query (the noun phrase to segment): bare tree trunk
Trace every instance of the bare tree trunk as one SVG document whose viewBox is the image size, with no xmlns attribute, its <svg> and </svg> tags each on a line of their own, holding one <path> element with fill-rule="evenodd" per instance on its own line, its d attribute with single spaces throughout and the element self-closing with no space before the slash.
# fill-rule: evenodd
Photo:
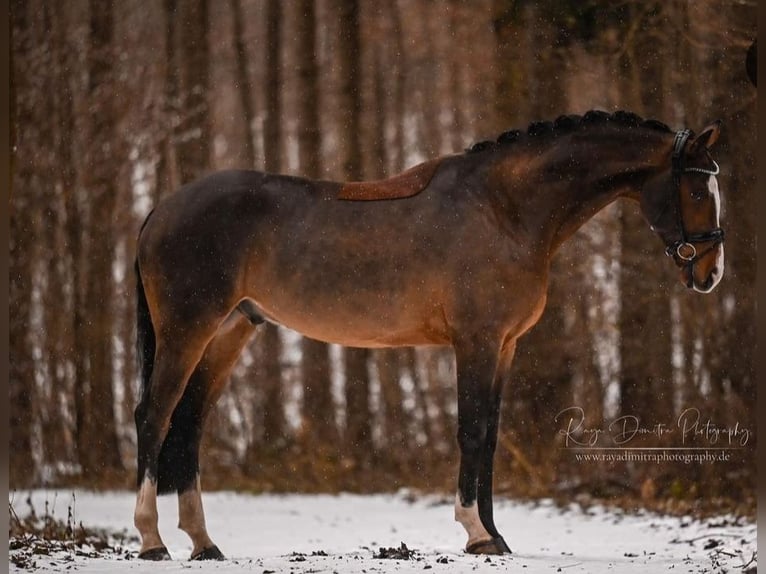
<svg viewBox="0 0 766 574">
<path fill-rule="evenodd" d="M 388 349 L 375 352 L 376 364 L 380 382 L 384 416 L 384 421 L 382 433 L 386 450 L 386 459 L 399 466 L 406 460 L 410 445 L 407 421 L 403 407 L 404 398 L 400 382 L 402 350 L 398 349 Z"/>
<path fill-rule="evenodd" d="M 326 344 L 309 338 L 302 339 L 301 380 L 303 387 L 303 437 L 307 445 L 312 445 L 320 448 L 329 449 L 332 445 L 337 444 L 338 434 L 335 418 L 335 406 L 331 391 L 331 371 L 329 357 L 329 349 Z"/>
<path fill-rule="evenodd" d="M 264 123 L 264 158 L 266 171 L 277 172 L 281 170 L 282 154 L 282 133 L 281 129 L 282 115 L 282 103 L 281 99 L 282 81 L 281 49 L 282 45 L 282 13 L 280 0 L 268 0 L 267 9 L 266 54 L 266 73 L 265 82 L 266 86 L 265 101 L 266 115 Z"/>
<path fill-rule="evenodd" d="M 243 121 L 246 127 L 247 138 L 243 143 L 242 152 L 249 170 L 255 167 L 254 143 L 255 139 L 254 130 L 254 116 L 251 83 L 248 67 L 248 60 L 246 46 L 243 33 L 243 14 L 241 0 L 230 0 L 233 19 L 233 40 L 235 50 L 240 104 L 243 111 Z"/>
<path fill-rule="evenodd" d="M 263 443 L 270 450 L 278 450 L 286 444 L 286 423 L 283 408 L 284 397 L 280 359 L 282 346 L 278 328 L 271 324 L 267 324 L 262 327 L 262 333 L 260 337 L 263 364 L 262 377 L 258 383 L 263 387 L 264 398 L 263 419 Z"/>
<path fill-rule="evenodd" d="M 403 170 L 407 165 L 404 132 L 405 100 L 405 70 L 403 33 L 400 10 L 398 2 L 390 2 L 391 32 L 393 38 L 394 53 L 393 58 L 395 63 L 392 71 L 393 91 L 392 114 L 393 122 L 395 126 L 394 147 L 396 155 L 393 163 L 393 171 L 397 173 Z"/>
<path fill-rule="evenodd" d="M 9 310 L 10 314 L 9 333 L 10 346 L 9 379 L 9 428 L 11 445 L 9 463 L 11 488 L 30 486 L 35 480 L 35 463 L 32 455 L 33 427 L 33 406 L 35 398 L 34 363 L 28 329 L 30 322 L 31 300 L 31 271 L 29 247 L 21 238 L 25 236 L 28 229 L 28 221 L 18 200 L 20 193 L 15 193 L 13 204 L 14 212 L 10 221 L 10 257 Z M 19 172 L 15 179 L 17 188 L 24 184 L 24 176 Z M 18 120 L 25 115 L 19 110 Z"/>
<path fill-rule="evenodd" d="M 40 210 L 33 233 L 39 250 L 35 259 L 33 291 L 40 293 L 37 304 L 40 326 L 36 329 L 35 346 L 39 345 L 37 399 L 34 404 L 35 419 L 39 421 L 40 430 L 42 465 L 51 465 L 66 461 L 67 451 L 65 443 L 66 431 L 62 417 L 62 404 L 58 396 L 66 387 L 66 320 L 65 257 L 61 252 L 61 232 L 63 216 L 59 191 L 61 165 L 55 151 L 57 144 L 56 139 L 59 85 L 57 85 L 58 61 L 54 39 L 60 28 L 51 5 L 43 4 L 35 12 L 35 27 L 38 49 L 35 61 L 45 73 L 34 72 L 39 99 L 35 106 L 38 117 L 51 120 L 37 123 L 36 132 L 41 149 L 35 152 L 36 178 L 39 187 L 37 203 Z"/>
<path fill-rule="evenodd" d="M 31 327 L 33 239 L 31 235 L 34 197 L 30 197 L 34 170 L 32 142 L 28 139 L 33 131 L 25 129 L 15 130 L 16 125 L 31 126 L 35 109 L 29 86 L 21 70 L 25 69 L 27 74 L 35 72 L 30 62 L 31 41 L 27 2 L 14 2 L 11 8 L 11 90 L 12 112 L 11 117 L 14 167 L 12 184 L 15 191 L 10 198 L 9 295 L 9 438 L 12 447 L 9 451 L 9 484 L 11 489 L 31 486 L 35 480 L 36 471 L 33 455 L 33 405 L 35 396 L 34 361 L 29 333 Z"/>
<path fill-rule="evenodd" d="M 153 204 L 157 204 L 162 196 L 176 189 L 180 184 L 180 180 L 173 141 L 174 126 L 180 124 L 179 97 L 179 77 L 177 61 L 176 34 L 176 6 L 177 0 L 163 0 L 164 30 L 165 74 L 160 115 L 164 123 L 162 134 L 158 141 L 157 183 L 154 190 Z"/>
<path fill-rule="evenodd" d="M 209 51 L 208 42 L 208 0 L 165 0 L 167 27 L 168 56 L 167 97 L 173 113 L 170 118 L 172 129 L 170 157 L 165 159 L 171 172 L 174 164 L 178 171 L 179 185 L 198 179 L 210 168 L 210 136 L 208 96 Z M 168 181 L 170 189 L 176 187 L 172 177 Z"/>
<path fill-rule="evenodd" d="M 114 294 L 112 267 L 115 254 L 113 222 L 117 192 L 113 175 L 118 146 L 117 141 L 115 111 L 113 105 L 114 62 L 113 43 L 113 3 L 109 1 L 90 4 L 90 31 L 88 63 L 89 79 L 88 85 L 89 121 L 88 128 L 89 152 L 83 166 L 83 184 L 89 195 L 92 209 L 89 257 L 91 265 L 87 283 L 88 298 L 87 303 L 88 312 L 85 332 L 89 342 L 88 362 L 89 366 L 87 412 L 83 413 L 79 454 L 84 474 L 88 477 L 103 477 L 123 470 L 117 435 L 113 384 L 114 372 L 113 364 L 114 350 L 112 345 L 113 313 L 111 304 Z"/>
<path fill-rule="evenodd" d="M 528 107 L 531 102 L 529 91 L 529 76 L 523 64 L 531 59 L 530 48 L 526 36 L 526 14 L 531 8 L 527 6 L 519 7 L 508 0 L 495 0 L 493 24 L 497 46 L 497 61 L 501 63 L 498 72 L 496 82 L 495 111 L 499 125 L 508 127 L 517 126 L 522 119 L 530 120 Z M 517 10 L 523 14 L 517 15 Z"/>
<path fill-rule="evenodd" d="M 669 284 L 665 282 L 665 289 L 658 288 L 656 281 L 645 281 L 651 272 L 656 277 L 656 259 L 649 256 L 650 251 L 645 244 L 647 237 L 644 220 L 633 206 L 625 206 L 621 215 L 622 224 L 620 290 L 622 300 L 619 321 L 621 369 L 621 413 L 639 417 L 643 426 L 649 427 L 653 424 L 670 420 L 668 416 L 673 410 L 673 384 L 671 358 L 672 345 L 671 338 L 670 306 L 667 295 Z"/>
<path fill-rule="evenodd" d="M 450 53 L 451 57 L 447 59 L 447 66 L 449 66 L 448 85 L 444 95 L 449 97 L 446 101 L 450 103 L 452 118 L 452 125 L 449 131 L 451 135 L 450 147 L 458 151 L 464 145 L 465 129 L 465 123 L 464 119 L 465 109 L 470 105 L 461 98 L 464 93 L 462 83 L 463 77 L 461 73 L 466 64 L 466 60 L 462 59 L 456 54 Z M 456 40 L 462 40 L 461 29 L 461 2 L 457 0 L 449 0 L 448 21 L 450 34 L 446 36 L 446 43 L 449 48 L 453 47 Z"/>
<path fill-rule="evenodd" d="M 440 350 L 434 349 L 412 349 L 408 355 L 406 362 L 408 370 L 413 374 L 414 386 L 415 412 L 423 419 L 423 428 L 428 444 L 435 448 L 442 449 L 446 444 L 453 448 L 457 433 L 457 400 L 454 381 L 452 375 L 447 382 L 441 374 L 440 367 L 447 355 L 454 355 L 451 349 Z M 418 376 L 417 363 L 418 353 L 427 360 L 425 377 Z M 429 411 L 429 403 L 435 403 L 437 414 L 432 418 Z"/>
<path fill-rule="evenodd" d="M 346 406 L 346 431 L 345 435 L 346 453 L 352 456 L 355 466 L 367 467 L 372 462 L 374 448 L 372 438 L 372 422 L 373 418 L 370 407 L 370 388 L 368 362 L 370 351 L 366 349 L 359 349 L 345 348 L 345 355 L 346 377 L 345 384 Z"/>
<path fill-rule="evenodd" d="M 358 0 L 340 0 L 337 4 L 339 27 L 343 32 L 338 41 L 338 59 L 339 75 L 341 79 L 339 120 L 341 127 L 341 152 L 343 159 L 343 177 L 353 180 L 361 180 L 363 175 L 361 124 L 362 102 L 362 82 L 360 66 L 361 50 L 359 11 Z"/>
</svg>

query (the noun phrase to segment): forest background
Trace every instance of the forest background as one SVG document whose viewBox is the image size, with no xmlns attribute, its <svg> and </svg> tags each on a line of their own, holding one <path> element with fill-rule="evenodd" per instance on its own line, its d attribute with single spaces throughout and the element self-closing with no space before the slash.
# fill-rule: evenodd
<svg viewBox="0 0 766 574">
<path fill-rule="evenodd" d="M 585 501 L 599 498 L 673 511 L 725 509 L 752 515 L 755 507 L 756 92 L 745 74 L 745 53 L 756 35 L 757 1 L 433 0 L 126 0 L 12 1 L 11 105 L 12 171 L 10 254 L 10 488 L 44 486 L 133 487 L 136 440 L 132 414 L 138 391 L 135 349 L 134 249 L 138 229 L 152 205 L 181 185 L 215 169 L 248 168 L 341 180 L 377 179 L 534 121 L 595 109 L 626 109 L 675 127 L 697 129 L 721 118 L 724 132 L 716 148 L 726 234 L 726 273 L 721 285 L 707 297 L 686 291 L 634 204 L 618 202 L 587 223 L 554 259 L 548 306 L 541 321 L 520 343 L 503 407 L 495 490 L 508 495 Z M 454 492 L 457 460 L 454 361 L 448 348 L 375 350 L 348 349 L 311 341 L 284 329 L 267 325 L 248 346 L 210 420 L 203 442 L 202 477 L 204 487 L 270 491 L 376 491 L 408 488 Z M 607 428 L 622 416 L 636 417 L 643 429 L 674 425 L 687 408 L 720 429 L 748 429 L 750 439 L 725 460 L 707 464 L 581 461 L 563 443 L 561 410 L 581 406 L 590 428 Z M 636 447 L 679 447 L 678 434 L 646 433 Z"/>
</svg>

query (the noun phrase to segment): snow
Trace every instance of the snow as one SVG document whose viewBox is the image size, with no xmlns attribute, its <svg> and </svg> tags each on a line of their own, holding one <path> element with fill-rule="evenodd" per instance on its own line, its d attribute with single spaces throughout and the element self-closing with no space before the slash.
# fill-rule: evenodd
<svg viewBox="0 0 766 574">
<path fill-rule="evenodd" d="M 277 573 L 405 573 L 432 570 L 433 574 L 511 571 L 530 573 L 584 573 L 725 572 L 743 572 L 742 566 L 751 561 L 756 550 L 756 524 L 723 516 L 703 521 L 644 513 L 630 514 L 598 507 L 586 511 L 574 506 L 563 510 L 546 501 L 536 504 L 505 500 L 496 501 L 495 519 L 514 553 L 508 557 L 481 557 L 464 555 L 465 534 L 454 520 L 450 497 L 412 497 L 403 495 L 251 495 L 228 492 L 203 493 L 209 534 L 229 559 L 220 563 L 192 563 L 188 559 L 191 548 L 185 534 L 176 528 L 177 512 L 175 496 L 159 498 L 160 530 L 174 560 L 161 563 L 150 563 L 122 557 L 40 556 L 36 572 L 129 573 L 213 572 L 223 574 L 236 572 Z M 65 520 L 71 506 L 77 523 L 135 534 L 132 526 L 133 492 L 39 491 L 30 493 L 38 515 L 44 511 L 46 502 L 53 517 Z M 376 559 L 372 556 L 383 547 L 399 547 L 402 542 L 417 553 L 415 560 Z M 12 493 L 8 496 L 17 513 L 25 514 L 27 493 Z M 138 551 L 136 542 L 127 542 L 128 550 Z M 23 572 L 11 564 L 10 572 Z"/>
</svg>

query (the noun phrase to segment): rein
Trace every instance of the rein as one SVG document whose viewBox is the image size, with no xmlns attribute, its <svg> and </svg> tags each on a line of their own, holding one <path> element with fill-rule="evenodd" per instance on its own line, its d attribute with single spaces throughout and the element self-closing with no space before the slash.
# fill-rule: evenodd
<svg viewBox="0 0 766 574">
<path fill-rule="evenodd" d="M 677 226 L 680 235 L 680 239 L 668 245 L 665 250 L 666 256 L 675 257 L 685 262 L 692 272 L 695 263 L 719 244 L 724 242 L 724 232 L 722 228 L 718 227 L 706 232 L 690 234 L 686 232 L 681 212 L 680 203 L 677 199 L 676 212 Z M 672 156 L 672 175 L 676 188 L 680 190 L 681 178 L 683 173 L 692 172 L 701 173 L 716 176 L 720 171 L 719 165 L 713 160 L 714 170 L 694 167 L 685 167 L 683 152 L 688 139 L 692 133 L 688 128 L 676 133 Z M 713 244 L 702 252 L 698 254 L 695 244 L 709 242 Z M 694 274 L 690 273 L 690 278 Z"/>
</svg>

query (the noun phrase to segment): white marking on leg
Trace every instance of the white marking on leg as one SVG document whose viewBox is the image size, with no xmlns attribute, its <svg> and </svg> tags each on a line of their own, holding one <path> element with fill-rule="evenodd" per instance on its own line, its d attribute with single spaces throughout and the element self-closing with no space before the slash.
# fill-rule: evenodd
<svg viewBox="0 0 766 574">
<path fill-rule="evenodd" d="M 197 475 L 194 487 L 180 494 L 178 498 L 179 510 L 179 522 L 178 527 L 189 535 L 193 544 L 192 556 L 214 545 L 207 533 L 204 513 L 201 496 L 201 488 L 199 475 Z"/>
<path fill-rule="evenodd" d="M 492 536 L 488 532 L 481 521 L 478 511 L 477 503 L 475 502 L 470 506 L 464 507 L 461 502 L 459 493 L 457 493 L 455 503 L 455 520 L 463 526 L 468 534 L 468 538 L 467 546 L 480 541 L 491 540 Z"/>
<path fill-rule="evenodd" d="M 137 495 L 137 499 L 134 516 L 134 523 L 141 536 L 141 552 L 164 546 L 158 530 L 157 489 L 157 484 L 145 476 L 142 482 Z"/>
</svg>

